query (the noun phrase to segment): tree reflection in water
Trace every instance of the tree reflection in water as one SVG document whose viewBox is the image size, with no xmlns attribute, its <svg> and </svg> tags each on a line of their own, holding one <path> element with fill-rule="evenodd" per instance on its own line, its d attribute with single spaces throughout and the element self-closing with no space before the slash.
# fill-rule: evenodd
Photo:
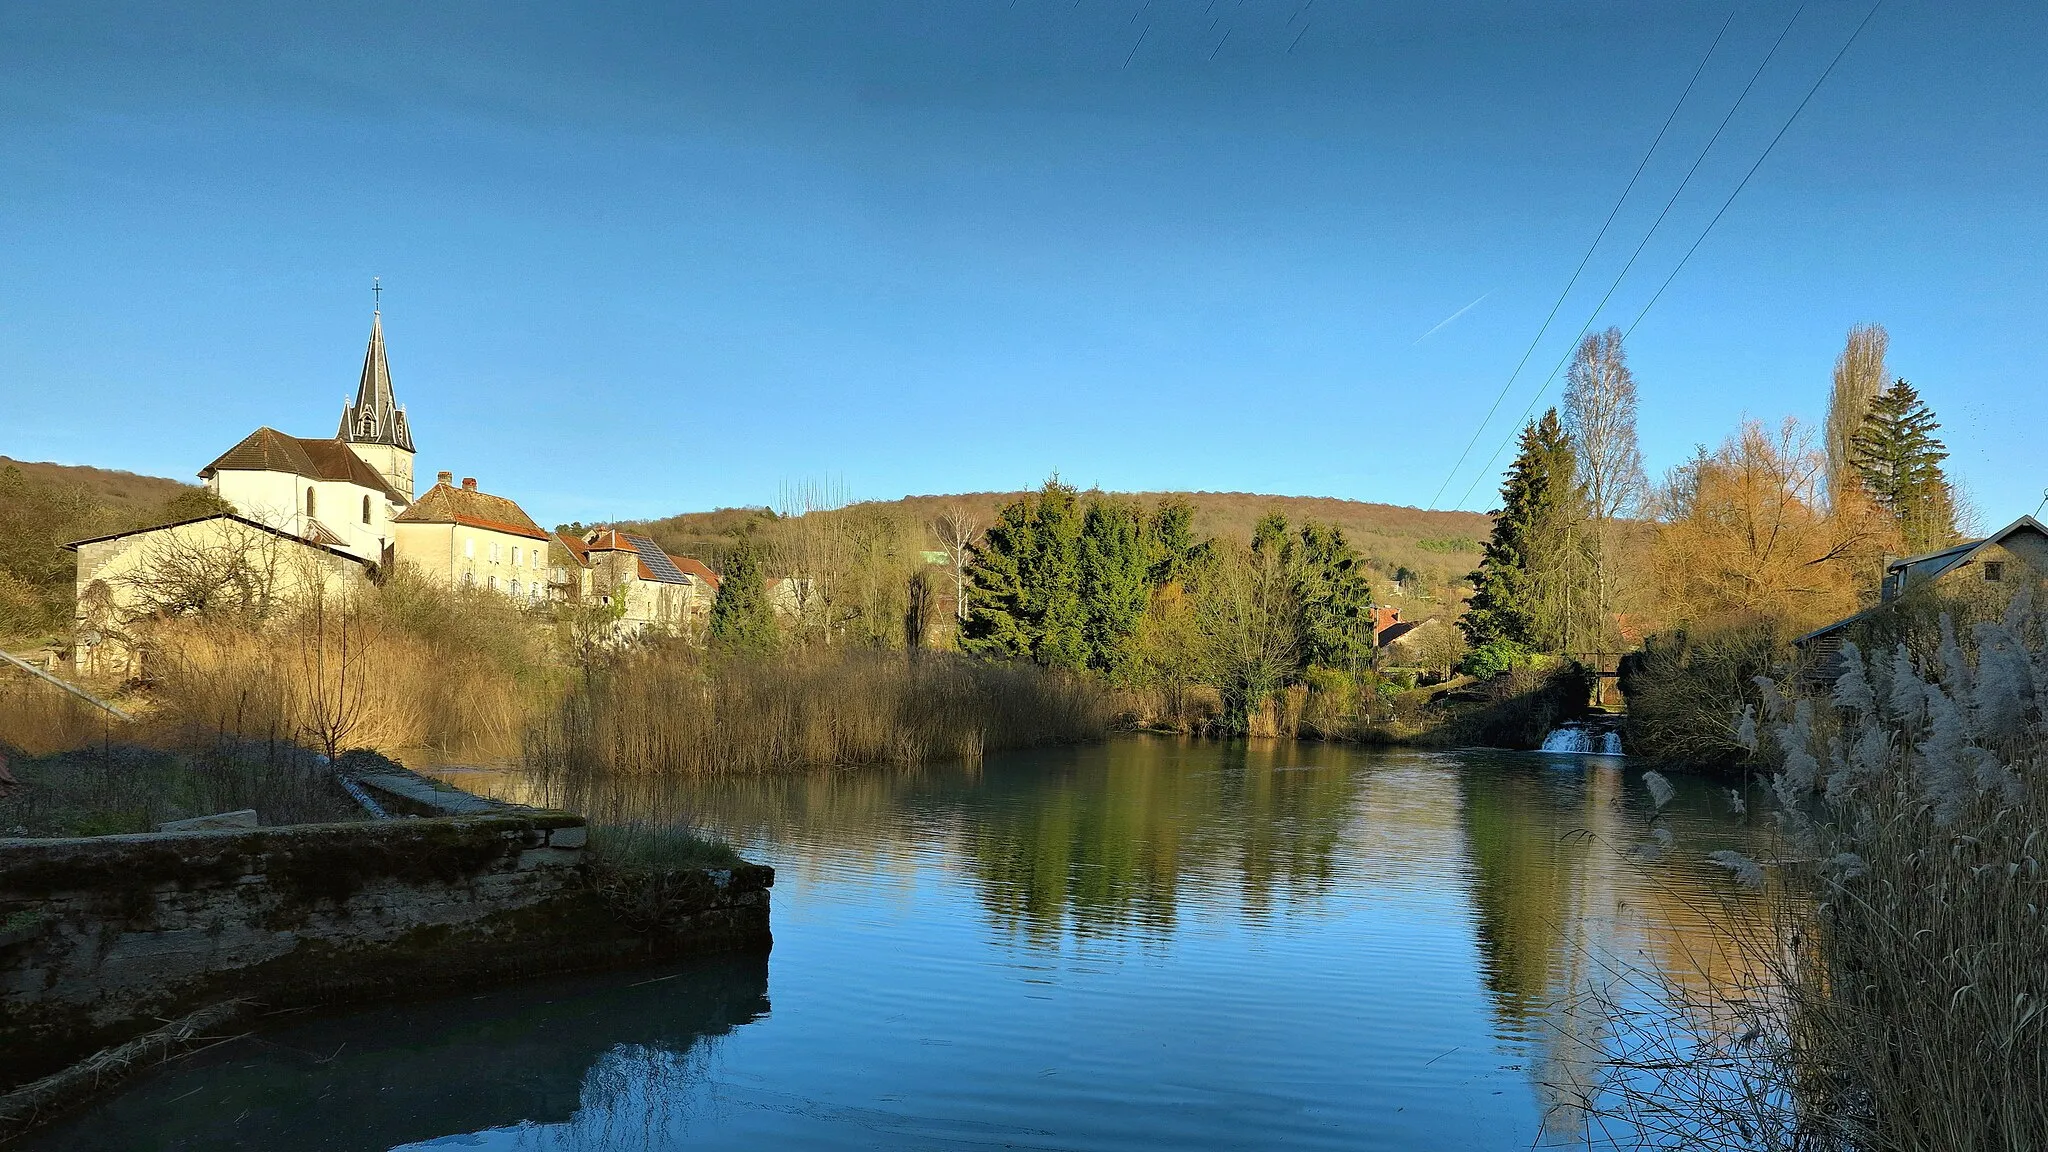
<svg viewBox="0 0 2048 1152">
<path fill-rule="evenodd" d="M 536 792 L 530 781 L 500 780 L 493 786 L 517 799 L 561 804 L 605 818 L 667 819 L 706 826 L 772 858 L 787 880 L 826 878 L 836 885 L 910 887 L 934 872 L 966 884 L 983 916 L 1017 947 L 1056 950 L 1076 941 L 1114 950 L 1127 941 L 1168 956 L 1193 917 L 1229 919 L 1248 931 L 1369 932 L 1359 921 L 1340 926 L 1331 917 L 1374 917 L 1373 901 L 1462 908 L 1500 1052 L 1523 1062 L 1544 1139 L 1582 1141 L 1608 1058 L 1665 980 L 1698 992 L 1750 975 L 1724 930 L 1727 917 L 1744 915 L 1742 896 L 1718 869 L 1640 856 L 1651 810 L 1633 776 L 1606 760 L 1479 752 L 1387 752 L 1292 742 L 1225 743 L 1135 737 L 1097 746 L 992 757 L 980 768 L 800 773 L 775 778 L 587 781 L 572 791 Z M 1729 813 L 1718 787 L 1680 780 L 1681 797 L 1666 813 L 1689 860 L 1718 847 L 1748 847 L 1750 831 Z M 657 1053 L 605 1098 L 637 1101 L 632 1083 L 668 1067 Z M 1445 955 L 1405 961 L 1460 963 Z"/>
</svg>

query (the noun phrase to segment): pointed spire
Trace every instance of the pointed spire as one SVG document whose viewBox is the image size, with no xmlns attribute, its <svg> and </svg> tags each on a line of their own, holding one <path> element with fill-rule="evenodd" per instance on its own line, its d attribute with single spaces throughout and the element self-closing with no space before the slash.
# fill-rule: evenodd
<svg viewBox="0 0 2048 1152">
<path fill-rule="evenodd" d="M 404 412 L 397 405 L 389 374 L 381 323 L 381 308 L 373 309 L 373 324 L 355 402 L 345 406 L 337 438 L 347 442 L 385 444 L 413 452 L 413 446 Z"/>
</svg>

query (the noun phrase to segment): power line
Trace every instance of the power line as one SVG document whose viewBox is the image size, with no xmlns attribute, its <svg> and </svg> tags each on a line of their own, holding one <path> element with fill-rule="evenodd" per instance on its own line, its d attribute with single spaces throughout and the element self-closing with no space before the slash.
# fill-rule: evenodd
<svg viewBox="0 0 2048 1152">
<path fill-rule="evenodd" d="M 1673 281 L 1776 146 L 1821 86 L 1860 36 L 1885 1 L 1878 0 L 1808 92 L 1780 130 L 1702 232 L 1700 236 L 1629 326 L 1625 334 L 1631 334 Z"/>
<path fill-rule="evenodd" d="M 1698 248 L 1714 225 L 1746 184 L 1791 126 L 1813 95 L 1832 72 L 1849 47 L 1861 33 L 1883 1 L 1878 0 L 1878 5 L 1873 7 L 1852 35 L 1821 75 L 1770 142 L 1762 153 L 1713 218 L 1681 259 L 1680 263 L 1666 279 L 1650 302 L 1654 304 L 1656 299 L 1676 276 L 1677 272 Z M 1517 422 L 1518 425 L 1526 423 L 1538 403 L 1558 374 L 1576 352 L 1576 345 L 1568 349 L 1534 396 Z M 1469 499 L 1479 480 L 1485 477 L 1513 437 L 1512 429 L 1509 436 L 1496 447 L 1486 464 L 1476 476 L 1460 499 L 1459 504 L 1463 505 Z M 1577 339 L 1583 339 L 1585 334 L 1591 327 L 1629 269 L 1626 265 L 1623 270 L 1595 310 Z M 1796 22 L 1806 5 L 1802 3 L 1800 10 L 1796 12 L 1770 53 L 1765 57 L 1764 64 L 1760 64 L 1757 73 L 1752 77 L 1751 86 L 1777 50 L 1777 44 L 1781 44 L 1791 28 Z M 1625 340 L 1628 332 L 1632 332 L 1648 310 L 1647 304 L 1623 335 Z M 1742 103 L 1742 97 L 1738 97 L 1736 105 L 1730 109 L 1729 118 L 1733 116 L 1735 109 Z M 1714 141 L 1710 140 L 1707 147 L 1710 150 Z M 1725 117 L 1721 127 L 1725 128 L 1727 121 Z M 1747 95 L 1749 88 L 1745 87 L 1743 95 Z M 1648 243 L 1649 235 L 1645 236 L 1644 244 Z M 1707 151 L 1703 150 L 1701 156 L 1702 161 Z M 1715 136 L 1716 140 L 1721 133 L 1718 129 Z M 1651 231 L 1653 235 L 1657 227 L 1653 225 Z M 1633 256 L 1630 262 L 1631 267 L 1634 261 Z M 1698 160 L 1693 167 L 1698 168 Z M 1687 179 L 1689 181 L 1691 173 L 1689 171 Z M 1660 215 L 1658 223 L 1664 218 Z M 1642 251 L 1639 245 L 1638 254 Z M 1674 192 L 1674 202 L 1677 197 Z M 1685 185 L 1681 184 L 1680 191 Z M 1671 205 L 1667 204 L 1667 211 Z"/>
<path fill-rule="evenodd" d="M 1495 399 L 1431 501 L 1430 508 L 1435 509 L 1444 491 L 1467 458 L 1553 321 L 1657 149 L 1732 22 L 1736 11 L 1732 6 L 1729 15 L 1633 174 L 1528 348 Z"/>
</svg>

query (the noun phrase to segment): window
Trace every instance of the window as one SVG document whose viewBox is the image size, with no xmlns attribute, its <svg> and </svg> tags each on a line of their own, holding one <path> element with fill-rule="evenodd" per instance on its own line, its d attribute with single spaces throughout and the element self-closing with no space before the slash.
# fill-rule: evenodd
<svg viewBox="0 0 2048 1152">
<path fill-rule="evenodd" d="M 465 558 L 474 560 L 475 556 L 475 543 L 474 539 L 466 539 L 464 542 L 464 552 Z"/>
<path fill-rule="evenodd" d="M 362 508 L 361 517 L 363 525 L 369 525 L 372 521 L 372 508 L 370 495 L 365 494 L 362 499 Z"/>
<path fill-rule="evenodd" d="M 2005 565 L 2003 561 L 1985 561 L 1982 566 L 1984 580 L 1988 582 L 2002 582 Z"/>
<path fill-rule="evenodd" d="M 490 546 L 489 558 L 492 563 L 500 563 L 502 558 L 501 543 L 493 541 Z"/>
<path fill-rule="evenodd" d="M 516 598 L 521 595 L 521 583 L 517 578 L 510 581 L 509 587 L 510 595 Z"/>
<path fill-rule="evenodd" d="M 516 545 L 511 548 L 511 562 L 514 567 L 518 567 L 521 563 L 522 557 L 522 548 Z"/>
<path fill-rule="evenodd" d="M 462 572 L 461 583 L 464 588 L 469 588 L 474 586 L 474 573 L 470 571 Z"/>
<path fill-rule="evenodd" d="M 306 492 L 305 499 L 305 515 L 309 518 L 316 516 L 316 505 L 315 490 L 309 487 Z"/>
<path fill-rule="evenodd" d="M 486 587 L 493 591 L 497 590 L 497 578 L 494 574 L 486 577 Z"/>
</svg>

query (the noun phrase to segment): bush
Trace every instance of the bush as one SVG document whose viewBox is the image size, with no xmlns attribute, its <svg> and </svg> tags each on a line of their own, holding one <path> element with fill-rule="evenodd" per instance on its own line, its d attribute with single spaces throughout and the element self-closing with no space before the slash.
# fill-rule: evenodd
<svg viewBox="0 0 2048 1152">
<path fill-rule="evenodd" d="M 1530 663 L 1532 655 L 1527 648 L 1511 640 L 1497 639 L 1468 649 L 1460 664 L 1460 670 L 1477 679 L 1489 679 Z"/>
<path fill-rule="evenodd" d="M 1770 674 L 1778 662 L 1788 654 L 1770 625 L 1751 625 L 1708 632 L 1677 631 L 1648 638 L 1642 650 L 1623 658 L 1619 683 L 1629 711 L 1622 735 L 1630 754 L 1661 762 L 1728 765 L 1746 762 L 1751 754 L 1739 738 L 1740 720 L 1746 709 L 1753 711 L 1763 703 L 1756 678 Z"/>
</svg>

